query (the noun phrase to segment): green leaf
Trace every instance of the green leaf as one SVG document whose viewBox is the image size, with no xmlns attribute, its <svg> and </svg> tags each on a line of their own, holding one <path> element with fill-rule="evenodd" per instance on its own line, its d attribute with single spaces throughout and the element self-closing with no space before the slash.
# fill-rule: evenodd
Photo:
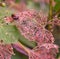
<svg viewBox="0 0 60 59">
<path fill-rule="evenodd" d="M 22 35 L 21 34 L 20 32 L 20 37 L 19 41 L 23 44 L 28 47 L 33 48 L 36 46 L 36 42 L 30 41 L 27 39 Z"/>
<path fill-rule="evenodd" d="M 20 36 L 19 37 L 19 33 L 16 27 L 17 26 L 11 25 L 13 24 L 8 24 L 8 25 L 4 23 L 3 19 L 4 20 L 3 18 L 6 16 L 10 16 L 14 11 L 9 9 L 6 7 L 0 7 L 0 42 L 2 39 L 4 43 L 8 44 L 9 42 L 9 44 L 12 43 L 17 42 Z"/>
<path fill-rule="evenodd" d="M 19 0 L 15 0 L 16 3 L 19 3 L 21 1 Z"/>
<path fill-rule="evenodd" d="M 60 2 L 60 0 L 53 0 L 56 2 Z"/>
<path fill-rule="evenodd" d="M 60 11 L 60 1 L 58 4 L 57 2 L 54 8 L 54 9 L 56 13 L 59 9 Z"/>
<path fill-rule="evenodd" d="M 15 12 L 15 10 L 12 10 L 7 7 L 0 7 L 0 19 L 6 16 L 10 16 L 11 14 Z"/>
<path fill-rule="evenodd" d="M 2 39 L 4 43 L 8 44 L 9 43 L 13 43 L 17 42 L 20 36 L 19 37 L 19 33 L 15 26 L 4 24 L 0 23 L 0 42 Z"/>
<path fill-rule="evenodd" d="M 27 8 L 31 9 L 40 10 L 40 3 L 36 3 L 31 0 L 27 1 Z"/>
</svg>

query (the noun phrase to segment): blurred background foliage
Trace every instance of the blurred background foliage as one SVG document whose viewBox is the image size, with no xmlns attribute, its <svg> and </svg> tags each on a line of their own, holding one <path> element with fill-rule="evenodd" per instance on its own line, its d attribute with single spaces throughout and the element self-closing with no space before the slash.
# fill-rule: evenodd
<svg viewBox="0 0 60 59">
<path fill-rule="evenodd" d="M 2 24 L 3 23 L 3 25 L 0 26 L 0 33 L 1 35 L 0 35 L 0 39 L 3 39 L 5 43 L 9 42 L 8 43 L 15 43 L 15 42 L 19 41 L 24 44 L 25 46 L 32 48 L 36 46 L 36 43 L 35 42 L 33 42 L 32 43 L 30 41 L 25 41 L 27 39 L 25 38 L 21 34 L 19 34 L 18 30 L 17 30 L 17 28 L 14 26 L 14 24 L 8 24 L 8 25 L 3 22 L 3 19 L 5 16 L 10 16 L 13 13 L 17 12 L 16 9 L 13 8 L 13 7 L 15 7 L 16 4 L 19 7 L 19 6 L 22 2 L 27 6 L 25 8 L 27 7 L 27 8 L 29 8 L 29 9 L 35 9 L 35 10 L 40 11 L 40 9 L 43 10 L 44 12 L 48 12 L 49 11 L 49 3 L 48 0 L 44 0 L 44 2 L 42 0 L 7 0 L 5 1 L 5 0 L 0 0 L 0 2 L 3 2 L 3 3 L 6 2 L 7 4 L 5 5 L 5 4 L 2 4 L 0 3 L 0 24 Z M 55 38 L 55 43 L 60 46 L 60 27 L 56 26 L 53 32 L 53 34 Z M 58 12 L 59 14 L 58 14 L 60 18 L 60 0 L 54 0 L 54 2 L 53 2 L 53 13 L 57 13 Z M 12 56 L 12 59 L 28 59 L 28 57 L 20 53 L 14 49 L 14 52 L 15 52 L 15 56 Z M 15 40 L 10 36 L 10 37 L 7 37 L 5 34 L 2 37 L 2 32 L 8 32 L 9 33 L 9 32 L 12 32 L 9 35 L 13 35 L 15 39 Z M 10 3 L 11 1 L 13 1 L 15 4 L 11 6 Z M 60 57 L 59 57 L 60 53 L 58 53 L 57 57 L 58 57 L 58 59 L 60 59 Z M 3 26 L 1 27 L 1 26 Z M 22 39 L 24 39 L 22 40 Z M 7 2 L 6 2 L 7 1 Z M 12 8 L 11 7 L 12 7 Z M 3 29 L 3 30 L 2 30 Z M 4 36 L 5 35 L 5 36 Z M 3 39 L 4 38 L 4 39 Z"/>
</svg>

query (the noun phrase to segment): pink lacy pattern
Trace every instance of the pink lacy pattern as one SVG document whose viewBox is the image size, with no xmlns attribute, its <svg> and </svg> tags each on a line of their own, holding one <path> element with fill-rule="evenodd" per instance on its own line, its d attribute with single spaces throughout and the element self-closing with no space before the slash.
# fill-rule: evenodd
<svg viewBox="0 0 60 59">
<path fill-rule="evenodd" d="M 29 59 L 55 59 L 56 57 L 56 53 L 58 53 L 58 46 L 54 44 L 52 44 L 46 43 L 48 44 L 43 44 L 39 47 L 36 48 L 30 52 Z"/>
<path fill-rule="evenodd" d="M 58 46 L 52 43 L 54 43 L 54 38 L 51 32 L 46 29 L 45 28 L 45 27 L 47 23 L 47 16 L 46 16 L 41 12 L 40 11 L 40 16 L 36 11 L 32 10 L 28 10 L 26 11 L 20 12 L 14 15 L 19 18 L 16 20 L 15 19 L 15 24 L 21 33 L 24 37 L 31 41 L 36 41 L 38 47 L 36 47 L 36 48 L 32 50 L 30 49 L 29 59 L 55 59 L 56 55 L 57 52 L 58 54 Z M 55 26 L 58 22 L 60 25 L 60 22 L 58 21 L 59 22 L 53 21 L 54 24 L 53 25 L 55 24 Z M 37 15 L 38 15 L 38 16 L 37 17 Z M 2 54 L 2 56 L 3 56 L 3 55 Z"/>
<path fill-rule="evenodd" d="M 16 17 L 19 17 L 19 19 L 15 21 L 15 24 L 21 33 L 24 37 L 27 38 L 28 40 L 30 40 L 30 41 L 36 41 L 38 43 L 42 44 L 42 43 L 47 43 L 48 42 L 48 43 L 51 43 L 54 42 L 54 38 L 53 35 L 47 30 L 44 28 L 44 25 L 42 25 L 42 21 L 44 23 L 42 20 L 45 20 L 45 19 L 43 19 L 44 16 L 40 18 L 38 18 L 39 19 L 39 21 L 37 20 L 37 17 L 36 14 L 38 14 L 34 11 L 33 10 L 28 10 L 28 11 L 20 12 L 20 13 L 16 14 Z M 40 21 L 41 24 L 38 23 Z M 43 14 L 42 14 L 43 15 Z M 36 16 L 36 17 L 35 16 Z M 35 18 L 34 18 L 35 17 Z M 46 18 L 46 17 L 45 17 Z M 46 19 L 47 20 L 47 19 Z M 41 20 L 41 21 L 40 20 Z M 46 22 L 46 21 L 45 21 Z M 49 36 L 48 36 L 49 35 Z"/>
<path fill-rule="evenodd" d="M 11 45 L 8 45 L 0 44 L 0 59 L 11 59 L 11 57 L 14 53 L 13 54 L 13 49 Z"/>
</svg>

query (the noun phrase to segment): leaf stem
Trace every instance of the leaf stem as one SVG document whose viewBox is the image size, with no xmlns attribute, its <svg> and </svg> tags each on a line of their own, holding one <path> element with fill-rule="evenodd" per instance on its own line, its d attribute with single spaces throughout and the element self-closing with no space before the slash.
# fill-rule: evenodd
<svg viewBox="0 0 60 59">
<path fill-rule="evenodd" d="M 56 15 L 60 14 L 60 8 L 58 11 L 54 13 L 52 17 L 54 18 Z"/>
<path fill-rule="evenodd" d="M 25 53 L 27 56 L 30 52 L 30 49 L 26 47 L 22 44 L 19 42 L 16 43 L 12 45 L 16 45 L 17 46 L 21 48 L 19 49 L 22 49 Z"/>
<path fill-rule="evenodd" d="M 49 0 L 50 4 L 49 5 L 49 16 L 48 20 L 52 20 L 53 11 L 53 7 L 52 4 L 53 0 Z"/>
</svg>

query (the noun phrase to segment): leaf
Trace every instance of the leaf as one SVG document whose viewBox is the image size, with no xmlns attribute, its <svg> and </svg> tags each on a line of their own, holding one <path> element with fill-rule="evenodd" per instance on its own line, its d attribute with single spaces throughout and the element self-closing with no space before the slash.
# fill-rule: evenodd
<svg viewBox="0 0 60 59">
<path fill-rule="evenodd" d="M 3 22 L 3 18 L 6 16 L 10 16 L 13 12 L 13 10 L 11 10 L 6 7 L 0 7 L 0 42 L 2 39 L 4 43 L 8 44 L 9 42 L 9 44 L 12 43 L 17 42 L 20 36 L 19 37 L 19 33 L 16 27 L 16 26 L 9 24 L 8 25 L 4 23 Z"/>
<path fill-rule="evenodd" d="M 0 19 L 6 16 L 10 16 L 11 14 L 15 12 L 15 10 L 12 10 L 6 7 L 0 7 Z"/>
<path fill-rule="evenodd" d="M 56 2 L 60 2 L 60 0 L 53 0 Z"/>
<path fill-rule="evenodd" d="M 31 0 L 27 1 L 27 8 L 32 9 L 40 10 L 40 3 L 36 3 Z"/>
<path fill-rule="evenodd" d="M 16 3 L 19 3 L 21 1 L 19 0 L 15 0 Z"/>
<path fill-rule="evenodd" d="M 19 33 L 15 26 L 5 24 L 1 24 L 0 22 L 0 40 L 3 40 L 4 43 L 12 43 L 17 42 L 20 36 L 19 37 Z"/>
<path fill-rule="evenodd" d="M 59 9 L 60 11 L 60 2 L 56 3 L 56 5 L 54 6 L 54 10 L 57 12 Z"/>
<path fill-rule="evenodd" d="M 20 37 L 19 41 L 23 44 L 28 47 L 33 48 L 36 46 L 36 42 L 28 41 L 30 40 L 26 39 L 23 35 L 22 36 L 20 32 Z"/>
</svg>

